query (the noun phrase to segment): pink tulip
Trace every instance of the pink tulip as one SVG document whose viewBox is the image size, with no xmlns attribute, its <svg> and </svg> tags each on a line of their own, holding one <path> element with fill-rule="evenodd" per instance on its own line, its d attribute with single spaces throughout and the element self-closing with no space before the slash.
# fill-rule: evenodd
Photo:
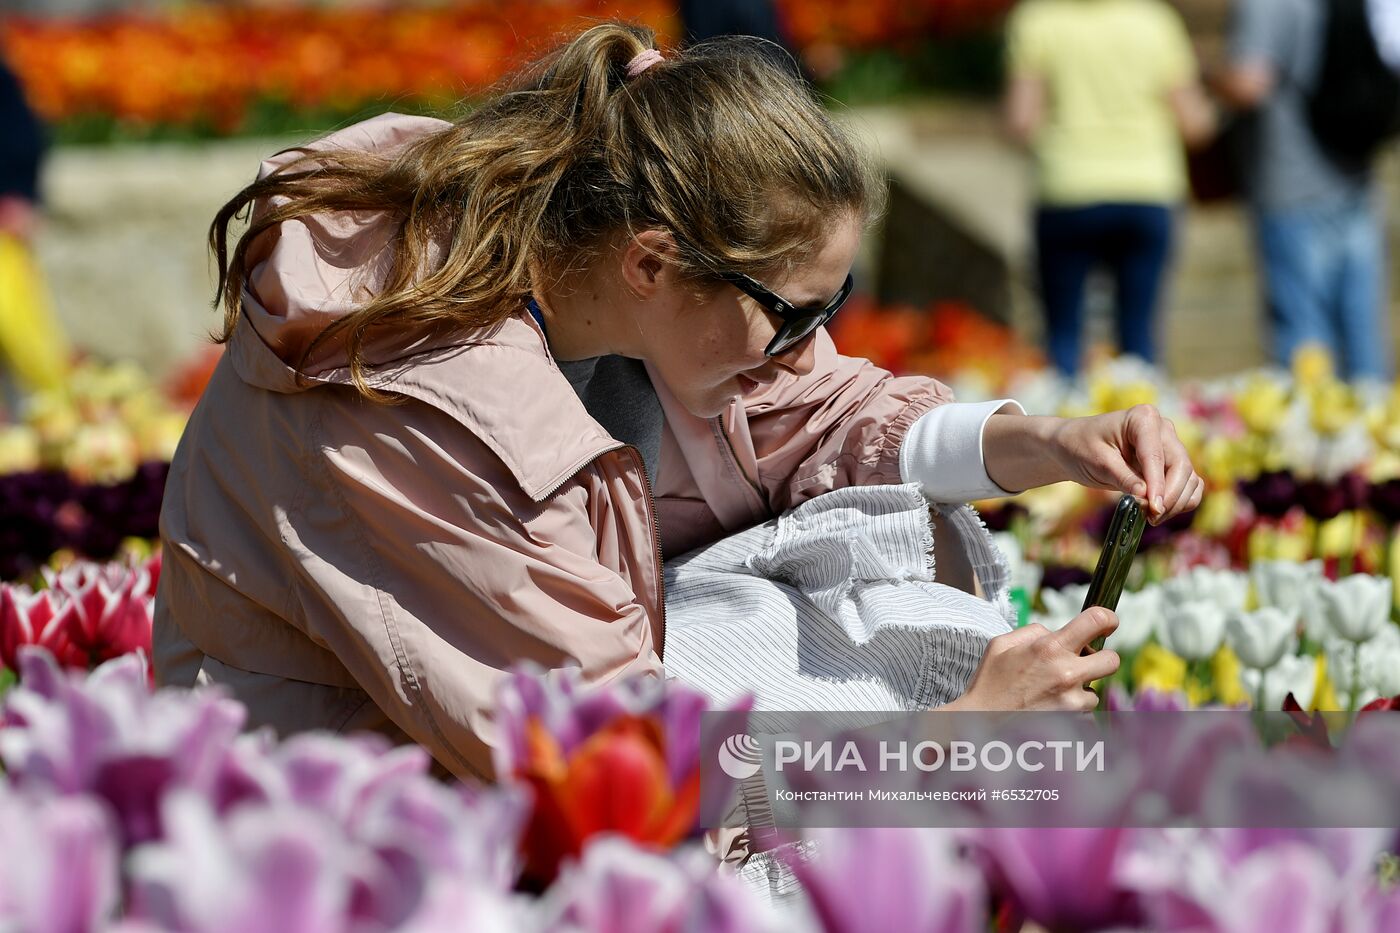
<svg viewBox="0 0 1400 933">
<path fill-rule="evenodd" d="M 46 588 L 35 594 L 24 585 L 0 585 L 0 664 L 17 671 L 19 648 L 28 644 L 46 648 L 64 667 L 87 668 L 138 650 L 150 654 L 155 583 L 160 569 L 158 557 L 134 569 L 118 564 L 75 563 L 61 571 L 44 570 Z"/>
<path fill-rule="evenodd" d="M 686 848 L 667 855 L 642 849 L 619 836 L 601 836 L 590 842 L 579 861 L 567 865 L 541 902 L 540 929 L 572 931 L 576 933 L 682 933 L 694 930 L 709 933 L 772 933 L 793 928 L 793 917 L 779 917 L 733 876 L 719 872 L 713 859 L 698 849 Z M 931 933 L 932 927 L 916 928 Z"/>
<path fill-rule="evenodd" d="M 795 860 L 792 867 L 803 885 L 824 933 L 856 933 L 879 930 L 918 930 L 927 933 L 969 933 L 986 929 L 984 881 L 974 865 L 959 858 L 952 831 L 925 829 L 864 828 L 826 831 L 814 836 L 815 848 L 810 858 Z"/>
<path fill-rule="evenodd" d="M 104 807 L 89 797 L 30 799 L 10 790 L 0 780 L 0 838 L 0 929 L 22 930 L 31 933 L 82 933 L 106 928 L 118 901 L 118 849 L 112 825 Z"/>
</svg>

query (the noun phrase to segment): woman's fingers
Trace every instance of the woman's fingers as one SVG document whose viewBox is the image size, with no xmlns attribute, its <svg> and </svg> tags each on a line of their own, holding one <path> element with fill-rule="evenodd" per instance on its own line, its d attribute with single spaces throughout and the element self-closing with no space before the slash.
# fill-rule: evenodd
<svg viewBox="0 0 1400 933">
<path fill-rule="evenodd" d="M 1079 682 L 1086 684 L 1112 675 L 1119 669 L 1121 662 L 1120 656 L 1111 649 L 1104 649 L 1084 656 L 1075 660 L 1078 672 L 1081 676 Z"/>
<path fill-rule="evenodd" d="M 1129 410 L 1127 417 L 1128 441 L 1133 450 L 1142 479 L 1146 486 L 1144 497 L 1148 504 L 1149 513 L 1159 518 L 1165 511 L 1164 489 L 1165 485 L 1163 443 L 1163 420 L 1155 407 L 1148 405 L 1139 405 Z"/>
<path fill-rule="evenodd" d="M 1096 638 L 1110 634 L 1118 627 L 1118 620 L 1115 613 L 1103 607 L 1092 607 L 1082 612 L 1051 637 L 1062 647 L 1076 656 Z"/>
<path fill-rule="evenodd" d="M 1181 511 L 1185 495 L 1195 474 L 1190 458 L 1184 446 L 1180 441 L 1170 420 L 1162 419 L 1161 426 L 1161 436 L 1166 470 L 1163 496 L 1164 508 L 1158 520 L 1164 520 Z"/>
</svg>

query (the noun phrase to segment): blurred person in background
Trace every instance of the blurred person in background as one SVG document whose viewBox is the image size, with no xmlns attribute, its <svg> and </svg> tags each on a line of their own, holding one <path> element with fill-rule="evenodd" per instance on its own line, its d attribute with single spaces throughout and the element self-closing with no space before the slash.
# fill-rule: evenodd
<svg viewBox="0 0 1400 933">
<path fill-rule="evenodd" d="M 1224 101 L 1242 112 L 1238 135 L 1240 179 L 1251 212 L 1275 360 L 1286 367 L 1300 347 L 1313 343 L 1328 348 L 1346 379 L 1388 380 L 1392 373 L 1382 220 L 1371 168 L 1377 151 L 1400 114 L 1400 80 L 1392 70 L 1400 59 L 1400 27 L 1394 0 L 1236 0 L 1226 65 L 1211 74 L 1211 86 Z"/>
<path fill-rule="evenodd" d="M 1175 10 L 1161 0 L 1025 0 L 1012 13 L 1008 27 L 1006 121 L 1012 138 L 1033 150 L 1036 165 L 1034 235 L 1049 354 L 1061 373 L 1074 377 L 1080 366 L 1086 283 L 1094 268 L 1106 265 L 1113 278 L 1120 351 L 1156 362 L 1155 320 L 1164 276 L 1171 252 L 1176 207 L 1187 189 L 1183 145 L 1200 145 L 1214 134 L 1214 114 L 1198 79 L 1195 57 L 1184 26 Z"/>
<path fill-rule="evenodd" d="M 12 71 L 0 60 L 0 409 L 14 411 L 22 390 L 55 389 L 63 383 L 68 355 L 67 343 L 53 317 L 30 246 L 37 216 L 39 169 L 45 146 L 42 126 L 25 99 L 21 85 Z"/>
</svg>

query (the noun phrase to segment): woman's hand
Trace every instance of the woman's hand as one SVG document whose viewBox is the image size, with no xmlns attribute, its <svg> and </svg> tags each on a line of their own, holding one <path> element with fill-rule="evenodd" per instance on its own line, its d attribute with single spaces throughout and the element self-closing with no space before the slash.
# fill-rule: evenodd
<svg viewBox="0 0 1400 933">
<path fill-rule="evenodd" d="M 1070 479 L 1083 485 L 1129 493 L 1146 502 L 1149 521 L 1155 525 L 1199 506 L 1204 492 L 1204 480 L 1196 473 L 1171 421 L 1161 416 L 1153 405 L 1139 405 L 1125 411 L 1063 420 L 1051 435 L 1051 451 Z"/>
<path fill-rule="evenodd" d="M 1171 421 L 1162 417 L 1153 405 L 1140 405 L 1128 410 L 1072 419 L 998 413 L 987 420 L 983 436 L 984 461 L 990 478 L 1009 493 L 1065 480 L 1131 494 L 1145 501 L 1148 519 L 1153 525 L 1198 507 L 1204 492 L 1204 481 L 1197 475 Z"/>
<path fill-rule="evenodd" d="M 1098 696 L 1084 685 L 1117 672 L 1121 660 L 1116 652 L 1106 649 L 1081 656 L 1081 652 L 1093 639 L 1110 634 L 1119 625 L 1115 613 L 1097 606 L 1084 611 L 1056 633 L 1035 622 L 992 639 L 964 695 L 941 709 L 961 711 L 976 710 L 1033 710 L 1092 711 L 1098 704 Z"/>
</svg>

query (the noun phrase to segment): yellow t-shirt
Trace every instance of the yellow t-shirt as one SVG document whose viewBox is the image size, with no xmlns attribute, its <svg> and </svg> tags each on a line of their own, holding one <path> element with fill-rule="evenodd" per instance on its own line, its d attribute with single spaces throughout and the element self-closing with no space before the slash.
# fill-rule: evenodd
<svg viewBox="0 0 1400 933">
<path fill-rule="evenodd" d="M 1008 68 L 1011 75 L 1042 78 L 1047 92 L 1047 116 L 1034 142 L 1040 201 L 1054 205 L 1078 205 L 1100 202 L 1172 203 L 1183 195 L 1186 185 L 1184 153 L 1168 104 L 1168 91 L 1194 82 L 1197 68 L 1189 39 L 1177 12 L 1160 0 L 1024 0 L 1013 13 L 1008 26 Z"/>
</svg>

